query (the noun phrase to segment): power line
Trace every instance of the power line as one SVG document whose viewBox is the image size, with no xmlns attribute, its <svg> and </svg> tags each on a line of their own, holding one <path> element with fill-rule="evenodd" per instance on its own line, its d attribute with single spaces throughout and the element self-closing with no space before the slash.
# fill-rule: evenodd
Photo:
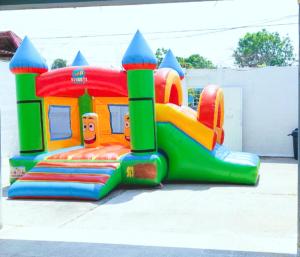
<svg viewBox="0 0 300 257">
<path fill-rule="evenodd" d="M 299 23 L 295 23 L 291 22 L 292 23 L 282 23 L 261 25 L 248 25 L 233 27 L 224 28 L 220 29 L 208 30 L 210 31 L 204 30 L 201 32 L 201 30 L 197 30 L 201 33 L 180 35 L 173 35 L 162 37 L 152 37 L 148 39 L 152 40 L 173 39 L 187 38 L 191 38 L 209 35 L 218 33 L 222 33 L 235 30 L 249 28 L 261 27 L 265 27 L 284 26 L 296 25 Z M 118 45 L 127 44 L 128 42 L 124 40 L 116 42 L 115 41 L 99 42 L 91 42 L 91 44 L 96 46 L 103 45 L 109 45 L 116 44 L 117 42 Z M 60 43 L 56 43 L 60 46 L 64 46 L 67 45 L 71 42 L 68 40 L 68 42 Z M 90 37 L 85 37 L 81 36 L 80 38 L 86 39 Z M 70 38 L 65 38 L 67 39 L 72 39 Z M 53 44 L 53 42 L 50 43 Z"/>
<path fill-rule="evenodd" d="M 207 32 L 214 31 L 218 32 L 222 31 L 237 29 L 253 27 L 258 27 L 265 26 L 263 27 L 278 26 L 290 25 L 299 24 L 297 23 L 292 23 L 270 24 L 265 24 L 267 23 L 293 18 L 299 16 L 297 15 L 287 15 L 289 16 L 285 16 L 278 18 L 270 20 L 264 20 L 259 23 L 247 25 L 232 27 L 219 27 L 215 28 L 197 29 L 188 29 L 178 30 L 164 31 L 144 32 L 144 34 L 168 34 L 181 33 L 202 32 Z M 130 36 L 133 34 L 131 33 L 116 33 L 112 34 L 94 34 L 80 35 L 72 36 L 74 35 L 60 36 L 38 37 L 33 37 L 32 39 L 48 40 L 49 39 L 74 39 L 87 38 L 108 37 L 115 37 Z"/>
<path fill-rule="evenodd" d="M 213 31 L 210 31 L 202 33 L 193 34 L 189 35 L 173 36 L 161 38 L 150 38 L 153 40 L 163 39 L 178 38 L 188 38 L 200 36 L 206 35 L 220 33 L 235 30 L 248 28 L 263 27 L 268 27 L 281 26 L 298 25 L 298 23 L 292 23 L 293 22 L 289 23 L 272 24 L 262 25 L 250 25 L 240 26 L 228 28 L 221 29 Z"/>
</svg>

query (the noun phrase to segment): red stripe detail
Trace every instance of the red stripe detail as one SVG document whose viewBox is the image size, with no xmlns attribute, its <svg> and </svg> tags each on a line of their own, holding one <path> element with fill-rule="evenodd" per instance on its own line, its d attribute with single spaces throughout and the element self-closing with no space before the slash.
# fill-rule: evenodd
<svg viewBox="0 0 300 257">
<path fill-rule="evenodd" d="M 201 102 L 199 102 L 198 113 L 197 119 L 202 123 L 209 127 L 209 128 L 214 129 L 214 122 L 215 108 L 217 93 L 219 89 L 219 87 L 212 85 L 211 85 L 204 88 L 201 94 Z"/>
<path fill-rule="evenodd" d="M 24 73 L 36 73 L 40 74 L 48 71 L 48 69 L 46 68 L 41 68 L 27 67 L 23 67 L 21 68 L 13 68 L 12 67 L 11 72 L 15 74 Z"/>
<path fill-rule="evenodd" d="M 148 63 L 143 63 L 139 64 L 123 64 L 124 69 L 129 70 L 141 69 L 145 69 L 154 70 L 156 68 L 156 64 Z"/>
<path fill-rule="evenodd" d="M 73 182 L 94 183 L 100 183 L 105 184 L 109 178 L 110 176 L 105 174 L 97 175 L 98 176 L 92 175 L 86 175 L 80 174 L 82 175 L 74 174 L 67 174 L 39 173 L 28 173 L 23 176 L 23 177 L 18 180 L 21 181 L 54 181 L 59 182 L 63 181 L 68 182 Z"/>
<path fill-rule="evenodd" d="M 223 128 L 222 130 L 221 134 L 222 132 L 221 137 L 220 144 L 222 145 L 224 143 L 225 133 Z"/>
<path fill-rule="evenodd" d="M 119 159 L 120 156 L 130 152 L 130 149 L 126 148 L 122 148 L 124 149 L 115 150 L 117 151 L 106 153 L 100 154 L 94 158 L 96 159 L 94 160 L 115 160 Z"/>
<path fill-rule="evenodd" d="M 177 88 L 174 83 L 173 85 L 172 83 L 171 90 L 169 98 L 169 103 L 170 103 L 174 104 L 179 105 L 179 100 Z"/>
<path fill-rule="evenodd" d="M 215 131 L 214 134 L 212 145 L 212 148 L 213 150 L 217 142 L 217 134 Z"/>
<path fill-rule="evenodd" d="M 104 163 L 82 162 L 73 162 L 75 163 L 69 162 L 50 162 L 42 161 L 35 166 L 38 167 L 58 167 L 77 168 L 109 168 L 116 169 L 119 165 L 119 163 Z"/>
<path fill-rule="evenodd" d="M 121 154 L 123 154 L 127 152 L 130 152 L 130 149 L 120 144 L 113 144 L 115 145 L 110 145 L 100 146 L 96 148 L 84 148 L 70 151 L 53 155 L 47 158 L 49 160 L 56 160 L 60 159 L 71 160 L 89 160 L 93 159 L 104 160 L 117 160 Z M 102 158 L 98 156 L 100 156 L 105 156 Z"/>
<path fill-rule="evenodd" d="M 162 68 L 155 71 L 154 80 L 155 78 L 155 92 L 156 102 L 159 103 L 164 103 L 165 89 L 167 77 L 171 69 L 167 68 Z"/>
<path fill-rule="evenodd" d="M 216 126 L 220 128 L 221 126 L 221 114 L 222 116 L 221 111 L 221 103 L 219 103 L 218 110 L 217 125 Z"/>
<path fill-rule="evenodd" d="M 43 74 L 37 78 L 36 83 L 36 94 L 41 97 L 50 96 L 75 97 L 81 96 L 87 90 L 90 96 L 115 97 L 128 97 L 127 84 L 127 79 L 126 72 L 124 71 L 103 68 L 89 67 L 67 67 L 64 68 L 53 70 Z M 72 77 L 73 70 L 83 69 L 84 73 L 84 81 L 76 83 Z"/>
<path fill-rule="evenodd" d="M 70 159 L 71 156 L 73 160 L 73 157 L 79 155 L 83 153 L 87 153 L 96 151 L 99 148 L 80 148 L 82 149 L 71 150 L 71 151 L 55 154 L 47 158 L 48 160 L 55 159 L 55 160 L 59 159 L 66 160 Z M 87 159 L 89 158 L 84 158 Z M 82 159 L 84 159 L 83 157 Z"/>
<path fill-rule="evenodd" d="M 118 154 L 118 151 L 122 150 L 120 149 L 124 149 L 128 152 L 130 152 L 130 149 L 121 145 L 110 145 L 112 146 L 107 146 L 104 148 L 90 154 L 81 156 L 84 158 L 90 158 L 100 160 L 116 160 L 119 158 L 120 154 Z"/>
</svg>

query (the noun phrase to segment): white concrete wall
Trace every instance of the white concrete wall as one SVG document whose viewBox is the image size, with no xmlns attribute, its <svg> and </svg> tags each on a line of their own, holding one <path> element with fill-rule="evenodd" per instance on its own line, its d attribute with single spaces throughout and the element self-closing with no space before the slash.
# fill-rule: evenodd
<svg viewBox="0 0 300 257">
<path fill-rule="evenodd" d="M 210 83 L 218 84 L 224 87 L 238 87 L 242 88 L 243 99 L 242 116 L 243 151 L 253 152 L 261 155 L 272 156 L 293 156 L 292 139 L 286 136 L 297 126 L 298 100 L 298 88 L 297 67 L 268 67 L 266 68 L 236 70 L 232 69 L 202 70 L 186 70 L 185 87 L 201 87 Z M 7 62 L 0 61 L 0 102 L 1 116 L 2 154 L 4 158 L 18 154 L 18 137 L 15 88 L 15 80 L 14 75 L 10 73 Z M 231 132 L 226 131 L 227 134 Z"/>
<path fill-rule="evenodd" d="M 18 154 L 19 149 L 18 136 L 18 130 L 16 105 L 15 82 L 15 78 L 13 74 L 9 70 L 8 66 L 8 62 L 0 61 L 0 100 L 1 122 L 1 138 L 2 168 L 3 173 L 2 176 L 4 184 L 7 184 L 8 180 L 9 173 L 8 164 L 8 157 Z"/>
<path fill-rule="evenodd" d="M 290 67 L 271 67 L 239 70 L 235 69 L 197 70 L 186 70 L 186 88 L 202 87 L 208 84 L 217 84 L 223 87 L 238 87 L 242 88 L 243 99 L 242 114 L 242 129 L 243 139 L 242 141 L 243 151 L 252 152 L 266 156 L 293 156 L 292 138 L 287 136 L 293 129 L 297 127 L 298 117 L 298 67 L 294 66 Z M 228 130 L 224 133 L 230 133 Z"/>
</svg>

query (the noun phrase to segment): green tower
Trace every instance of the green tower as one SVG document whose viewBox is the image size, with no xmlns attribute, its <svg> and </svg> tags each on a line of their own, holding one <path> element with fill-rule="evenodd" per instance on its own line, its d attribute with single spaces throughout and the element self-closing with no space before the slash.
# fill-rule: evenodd
<svg viewBox="0 0 300 257">
<path fill-rule="evenodd" d="M 40 74 L 46 72 L 48 68 L 44 60 L 27 37 L 25 37 L 10 63 L 10 71 L 16 75 L 16 87 L 17 107 L 19 131 L 19 137 L 20 151 L 21 155 L 32 155 L 44 152 L 46 149 L 46 145 L 44 124 L 43 111 L 43 100 L 36 96 L 36 77 Z"/>
<path fill-rule="evenodd" d="M 155 116 L 154 103 L 155 99 L 154 88 L 154 75 L 153 71 L 156 67 L 157 61 L 156 59 L 141 33 L 137 31 L 125 54 L 122 62 L 123 66 L 127 71 L 127 79 L 129 103 L 131 137 L 131 151 L 136 154 L 143 153 L 153 153 L 157 151 L 157 145 Z"/>
<path fill-rule="evenodd" d="M 139 31 L 137 31 L 128 48 L 122 60 L 122 64 L 127 73 L 127 79 L 129 103 L 129 110 L 131 138 L 131 155 L 124 158 L 124 163 L 127 163 L 124 177 L 124 182 L 131 183 L 152 185 L 159 184 L 166 174 L 166 161 L 164 157 L 158 153 L 157 144 L 155 112 L 154 70 L 156 67 L 157 61 L 154 55 L 143 36 Z"/>
</svg>

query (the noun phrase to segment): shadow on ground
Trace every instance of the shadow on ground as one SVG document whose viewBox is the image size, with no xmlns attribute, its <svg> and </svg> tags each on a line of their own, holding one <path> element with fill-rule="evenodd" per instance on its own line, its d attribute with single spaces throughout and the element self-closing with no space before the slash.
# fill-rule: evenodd
<svg viewBox="0 0 300 257">
<path fill-rule="evenodd" d="M 216 188 L 249 187 L 253 187 L 253 185 L 247 185 L 225 184 L 218 184 L 208 183 L 200 182 L 202 183 L 188 182 L 165 182 L 165 183 L 155 187 L 130 186 L 121 185 L 108 194 L 107 196 L 98 201 L 84 201 L 87 202 L 92 203 L 96 205 L 111 204 L 119 204 L 124 203 L 130 201 L 135 197 L 143 193 L 143 194 L 152 193 L 158 190 L 167 191 L 200 191 L 209 190 L 212 188 Z M 60 199 L 56 200 L 52 199 L 14 199 L 13 201 L 40 201 L 59 202 L 63 201 L 74 202 L 79 202 L 77 201 L 83 202 L 80 200 Z M 8 191 L 9 187 L 4 187 L 2 190 L 2 197 L 8 197 Z"/>
<path fill-rule="evenodd" d="M 235 251 L 202 249 L 183 248 L 165 247 L 143 246 L 130 245 L 110 244 L 81 243 L 67 242 L 32 241 L 20 240 L 0 240 L 0 250 L 1 248 L 0 257 L 43 257 L 47 256 L 56 257 L 102 257 L 100 256 L 111 257 L 119 256 L 126 257 L 141 257 L 139 256 L 148 257 L 186 257 L 184 256 L 193 257 L 247 257 L 292 257 L 297 256 L 292 254 L 285 254 L 250 252 Z"/>
<path fill-rule="evenodd" d="M 94 203 L 101 204 L 119 204 L 130 201 L 135 197 L 139 195 L 139 194 L 143 194 L 152 193 L 158 190 L 165 191 L 202 191 L 209 190 L 213 188 L 225 188 L 240 187 L 238 188 L 245 187 L 253 187 L 253 185 L 246 185 L 224 184 L 203 183 L 187 182 L 176 182 L 172 183 L 168 182 L 154 188 L 136 187 L 130 187 L 120 186 L 117 191 L 113 191 L 107 196 L 101 200 Z M 125 194 L 123 193 L 128 192 Z"/>
<path fill-rule="evenodd" d="M 253 185 L 246 185 L 224 184 L 216 184 L 201 182 L 202 183 L 188 182 L 165 182 L 159 186 L 149 188 L 132 186 L 130 187 L 122 185 L 117 188 L 110 193 L 105 197 L 99 201 L 88 201 L 96 205 L 109 204 L 118 204 L 130 201 L 135 197 L 140 194 L 151 193 L 157 190 L 170 191 L 175 191 L 185 190 L 198 191 L 209 190 L 216 187 L 220 188 L 245 187 L 253 187 Z M 262 163 L 273 163 L 296 164 L 297 160 L 290 158 L 280 158 L 264 157 L 260 157 Z M 58 201 L 62 201 L 77 202 L 77 200 L 45 200 L 34 200 L 37 201 L 49 201 L 53 202 Z M 2 196 L 7 198 L 8 187 L 4 187 L 2 191 Z M 25 201 L 27 200 L 23 199 L 19 201 Z M 256 185 L 254 186 L 259 186 L 259 183 Z M 123 193 L 128 192 L 127 195 Z M 31 199 L 27 201 L 32 201 Z M 18 201 L 17 199 L 13 201 Z"/>
</svg>

